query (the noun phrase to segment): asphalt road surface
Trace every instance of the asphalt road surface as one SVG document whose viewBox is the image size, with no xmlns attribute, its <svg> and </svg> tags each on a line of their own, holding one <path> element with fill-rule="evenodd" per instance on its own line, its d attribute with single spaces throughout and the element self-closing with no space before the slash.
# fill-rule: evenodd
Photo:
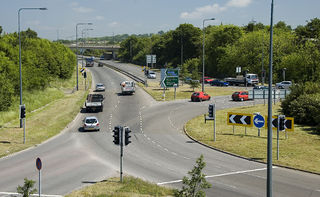
<svg viewBox="0 0 320 197">
<path fill-rule="evenodd" d="M 120 94 L 120 82 L 128 78 L 108 68 L 96 66 L 90 69 L 94 78 L 94 83 L 104 83 L 106 87 L 104 105 L 104 111 L 99 113 L 80 113 L 74 121 L 59 135 L 40 145 L 13 155 L 0 159 L 0 196 L 5 196 L 15 192 L 18 185 L 23 185 L 23 178 L 38 180 L 38 172 L 35 165 L 36 158 L 40 157 L 43 165 L 41 171 L 43 196 L 48 195 L 64 195 L 75 189 L 115 176 L 119 176 L 119 147 L 113 144 L 112 130 L 115 125 L 129 126 L 132 131 L 132 143 L 124 148 L 124 173 L 135 176 L 162 185 L 181 188 L 181 180 L 194 165 L 197 158 L 203 153 L 206 164 L 204 172 L 207 176 L 207 180 L 214 186 L 206 191 L 207 196 L 225 196 L 229 197 L 236 196 L 266 196 L 266 165 L 222 153 L 203 146 L 189 139 L 183 132 L 183 125 L 190 119 L 196 116 L 207 112 L 209 103 L 216 103 L 216 110 L 243 105 L 252 105 L 254 101 L 242 102 L 230 102 L 230 96 L 215 97 L 209 102 L 193 103 L 188 99 L 169 102 L 156 102 L 149 95 L 138 87 L 135 95 L 128 95 L 124 96 Z M 273 171 L 273 196 L 305 197 L 320 197 L 320 176 L 298 171 L 275 167 Z M 81 122 L 84 116 L 95 115 L 100 120 L 101 128 L 99 132 L 82 132 L 81 127 Z M 124 69 L 143 74 L 139 67 L 133 67 L 129 65 L 121 64 Z"/>
</svg>

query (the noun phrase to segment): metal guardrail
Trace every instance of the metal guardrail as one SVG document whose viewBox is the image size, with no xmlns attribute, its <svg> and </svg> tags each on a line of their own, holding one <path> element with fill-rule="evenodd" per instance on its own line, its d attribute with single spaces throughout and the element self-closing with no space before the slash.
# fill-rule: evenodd
<svg viewBox="0 0 320 197">
<path fill-rule="evenodd" d="M 254 90 L 249 90 L 249 99 L 268 99 L 268 89 L 259 90 L 252 89 Z M 292 90 L 282 89 L 273 89 L 272 92 L 272 98 L 275 99 L 279 99 L 277 98 L 283 99 L 292 92 L 290 91 Z"/>
<path fill-rule="evenodd" d="M 103 65 L 119 72 L 129 77 L 135 81 L 143 84 L 144 86 L 146 82 L 145 81 L 145 80 L 138 77 L 130 73 L 119 68 L 106 63 L 95 60 L 94 61 L 98 63 L 102 63 Z"/>
</svg>

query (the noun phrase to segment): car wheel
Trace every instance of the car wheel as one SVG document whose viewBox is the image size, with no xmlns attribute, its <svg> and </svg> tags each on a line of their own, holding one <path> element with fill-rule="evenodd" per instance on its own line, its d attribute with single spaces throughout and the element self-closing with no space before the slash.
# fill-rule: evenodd
<svg viewBox="0 0 320 197">
<path fill-rule="evenodd" d="M 202 102 L 202 100 L 203 99 L 199 98 L 199 102 Z"/>
<path fill-rule="evenodd" d="M 212 98 L 210 97 L 207 99 L 210 100 Z"/>
</svg>

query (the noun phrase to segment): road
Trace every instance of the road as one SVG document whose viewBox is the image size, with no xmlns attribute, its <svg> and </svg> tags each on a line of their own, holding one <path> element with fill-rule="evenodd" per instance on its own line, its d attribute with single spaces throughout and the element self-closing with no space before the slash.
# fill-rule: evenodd
<svg viewBox="0 0 320 197">
<path fill-rule="evenodd" d="M 186 99 L 169 102 L 156 102 L 149 95 L 138 87 L 135 95 L 121 96 L 119 83 L 128 78 L 108 68 L 96 66 L 90 69 L 95 83 L 100 82 L 106 84 L 104 111 L 99 113 L 80 113 L 74 121 L 59 135 L 43 144 L 11 156 L 0 159 L 0 177 L 6 177 L 0 179 L 0 196 L 15 192 L 17 186 L 23 184 L 23 178 L 37 180 L 38 173 L 35 167 L 35 158 L 40 157 L 43 163 L 42 178 L 42 193 L 46 195 L 63 195 L 75 189 L 115 176 L 119 176 L 119 147 L 113 144 L 112 130 L 115 125 L 125 125 L 130 127 L 132 131 L 132 143 L 124 148 L 124 173 L 135 176 L 166 186 L 181 187 L 181 180 L 194 165 L 197 158 L 202 154 L 207 165 L 203 172 L 209 176 L 207 180 L 214 186 L 206 191 L 207 196 L 266 196 L 266 165 L 222 153 L 203 146 L 190 140 L 183 132 L 183 125 L 190 119 L 196 116 L 207 112 L 209 102 L 193 103 Z M 313 197 L 320 196 L 320 176 L 303 172 L 281 168 L 273 168 L 273 176 L 274 196 L 309 196 Z M 101 123 L 101 132 L 81 132 L 81 120 L 87 115 L 96 115 Z M 252 105 L 253 101 L 243 102 L 232 102 L 229 97 L 222 96 L 213 98 L 217 110 L 242 105 Z M 139 68 L 121 64 L 123 68 L 133 69 L 138 74 Z"/>
</svg>

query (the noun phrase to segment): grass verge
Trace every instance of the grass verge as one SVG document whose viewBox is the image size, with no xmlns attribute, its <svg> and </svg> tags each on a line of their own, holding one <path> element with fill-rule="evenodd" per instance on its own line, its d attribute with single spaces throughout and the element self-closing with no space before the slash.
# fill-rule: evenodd
<svg viewBox="0 0 320 197">
<path fill-rule="evenodd" d="M 100 182 L 90 186 L 85 187 L 79 190 L 74 191 L 65 197 L 76 197 L 105 196 L 121 197 L 130 196 L 173 196 L 175 190 L 173 189 L 158 186 L 158 185 L 147 182 L 140 179 L 129 176 L 123 178 L 123 183 L 119 182 L 119 178 L 112 178 L 105 181 Z"/>
<path fill-rule="evenodd" d="M 233 126 L 227 124 L 227 112 L 247 113 L 252 114 L 255 112 L 259 112 L 263 115 L 267 115 L 268 105 L 257 105 L 255 106 L 234 108 L 230 109 L 220 110 L 216 112 L 216 142 L 213 141 L 213 130 L 212 121 L 208 121 L 205 125 L 203 116 L 199 116 L 187 122 L 185 127 L 188 134 L 199 141 L 215 148 L 249 158 L 259 161 L 266 162 L 267 160 L 267 128 L 261 128 L 261 136 L 258 138 L 258 131 L 256 127 L 247 127 L 245 135 L 245 127 L 237 126 L 234 127 L 235 132 L 233 134 Z M 287 140 L 285 136 L 285 132 L 280 132 L 279 143 L 279 160 L 277 160 L 277 134 L 275 130 L 273 133 L 273 163 L 276 164 L 313 172 L 320 173 L 320 136 L 315 132 L 314 128 L 300 125 L 295 125 L 293 132 L 287 132 L 288 136 Z M 273 107 L 273 114 L 276 115 L 280 113 L 280 105 L 279 103 Z"/>
<path fill-rule="evenodd" d="M 155 100 L 159 101 L 163 101 L 164 100 L 169 101 L 174 100 L 174 88 L 169 88 L 165 90 L 165 99 L 163 98 L 163 94 L 164 90 L 160 86 L 158 82 L 149 82 L 148 80 L 148 87 L 143 86 L 145 85 L 139 84 L 140 88 L 141 87 L 152 96 Z M 233 92 L 241 90 L 245 90 L 245 87 L 239 88 L 240 87 L 235 87 L 229 86 L 231 87 L 219 87 L 206 85 L 205 88 L 206 93 L 208 93 L 211 97 L 216 96 L 229 95 L 231 96 Z M 194 91 L 201 91 L 201 87 L 193 89 L 187 84 L 183 84 L 176 88 L 176 99 L 190 99 L 191 95 Z"/>
<path fill-rule="evenodd" d="M 9 111 L 0 113 L 1 122 L 0 135 L 0 157 L 2 157 L 22 150 L 40 143 L 56 135 L 64 129 L 68 123 L 72 121 L 78 113 L 85 100 L 88 90 L 84 91 L 84 82 L 83 77 L 79 76 L 79 91 L 73 91 L 73 87 L 75 87 L 75 74 L 70 80 L 64 81 L 56 81 L 50 85 L 50 87 L 42 91 L 24 92 L 23 97 L 23 102 L 26 106 L 27 111 L 26 114 L 26 143 L 23 145 L 23 129 L 19 127 L 19 97 L 15 98 L 15 102 Z M 91 77 L 89 74 L 89 82 L 91 81 Z"/>
</svg>

